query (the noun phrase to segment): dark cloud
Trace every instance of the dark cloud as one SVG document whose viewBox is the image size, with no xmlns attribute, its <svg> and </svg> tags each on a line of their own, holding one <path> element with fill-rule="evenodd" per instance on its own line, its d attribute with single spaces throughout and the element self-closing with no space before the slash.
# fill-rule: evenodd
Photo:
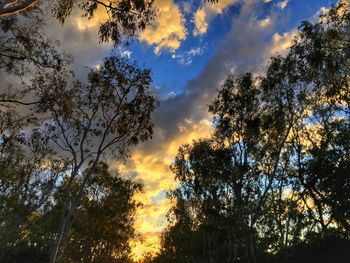
<svg viewBox="0 0 350 263">
<path fill-rule="evenodd" d="M 113 45 L 110 43 L 100 43 L 98 34 L 99 26 L 98 17 L 96 20 L 89 21 L 86 17 L 82 17 L 82 11 L 78 9 L 74 9 L 72 15 L 68 17 L 63 25 L 58 22 L 58 21 L 47 13 L 48 20 L 46 22 L 47 25 L 44 30 L 49 38 L 54 40 L 55 39 L 59 40 L 59 50 L 73 56 L 74 61 L 71 66 L 75 73 L 77 78 L 85 80 L 90 68 L 102 62 L 103 58 L 108 55 Z M 47 12 L 51 12 L 48 7 Z"/>
</svg>

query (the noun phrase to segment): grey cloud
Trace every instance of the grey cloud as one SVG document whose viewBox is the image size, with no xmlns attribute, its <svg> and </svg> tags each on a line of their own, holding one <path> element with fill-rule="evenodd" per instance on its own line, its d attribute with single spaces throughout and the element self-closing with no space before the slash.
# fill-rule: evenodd
<svg viewBox="0 0 350 263">
<path fill-rule="evenodd" d="M 99 43 L 98 29 L 98 25 L 84 29 L 77 27 L 77 19 L 81 19 L 83 25 L 89 25 L 90 21 L 86 18 L 82 18 L 82 12 L 78 9 L 74 9 L 72 15 L 66 19 L 65 23 L 62 25 L 54 18 L 48 14 L 46 16 L 50 18 L 46 21 L 46 25 L 45 32 L 50 39 L 59 39 L 60 43 L 60 50 L 61 50 L 73 56 L 74 61 L 72 67 L 78 79 L 85 79 L 90 68 L 96 64 L 101 63 L 102 59 L 108 54 L 112 47 L 112 43 Z"/>
</svg>

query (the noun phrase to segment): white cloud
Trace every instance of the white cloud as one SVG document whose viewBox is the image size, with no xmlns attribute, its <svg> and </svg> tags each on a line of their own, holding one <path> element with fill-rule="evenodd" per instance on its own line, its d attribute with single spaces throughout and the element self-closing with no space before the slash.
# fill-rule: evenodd
<svg viewBox="0 0 350 263">
<path fill-rule="evenodd" d="M 128 50 L 124 50 L 120 52 L 120 56 L 122 57 L 126 57 L 126 58 L 130 59 L 131 57 L 132 52 Z"/>
<path fill-rule="evenodd" d="M 206 48 L 206 46 L 202 47 L 192 48 L 191 49 L 181 54 L 176 54 L 175 51 L 172 55 L 172 59 L 176 60 L 179 64 L 186 66 L 190 65 L 192 62 L 194 57 L 203 55 L 204 52 Z"/>
<path fill-rule="evenodd" d="M 200 47 L 196 47 L 198 48 L 193 48 L 188 51 L 187 54 L 191 56 L 198 56 L 203 54 L 204 50 L 204 48 Z"/>
<path fill-rule="evenodd" d="M 172 91 L 173 92 L 168 93 L 168 97 L 170 98 L 171 97 L 175 97 L 176 95 L 176 93 Z"/>
<path fill-rule="evenodd" d="M 172 55 L 172 59 L 176 60 L 178 63 L 184 66 L 187 66 L 191 64 L 192 62 L 192 61 L 191 57 L 187 56 L 185 55 L 187 54 L 179 54 L 173 53 Z"/>
<path fill-rule="evenodd" d="M 270 17 L 267 17 L 267 18 L 260 20 L 258 23 L 260 27 L 264 28 L 272 25 L 272 21 Z"/>
</svg>

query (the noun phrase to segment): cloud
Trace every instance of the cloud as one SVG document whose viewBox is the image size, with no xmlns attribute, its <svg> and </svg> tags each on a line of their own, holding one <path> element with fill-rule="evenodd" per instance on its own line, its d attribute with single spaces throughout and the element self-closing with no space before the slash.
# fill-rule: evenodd
<svg viewBox="0 0 350 263">
<path fill-rule="evenodd" d="M 207 16 L 205 11 L 204 8 L 201 8 L 196 11 L 194 18 L 195 30 L 194 28 L 193 35 L 195 36 L 205 34 L 208 28 Z"/>
<path fill-rule="evenodd" d="M 270 17 L 267 17 L 267 18 L 260 20 L 258 23 L 259 26 L 264 28 L 265 27 L 271 26 L 271 24 L 272 22 Z"/>
<path fill-rule="evenodd" d="M 187 66 L 191 65 L 192 62 L 194 57 L 203 55 L 203 54 L 207 47 L 205 45 L 202 47 L 192 48 L 189 50 L 180 54 L 178 54 L 174 52 L 172 55 L 172 59 L 174 59 L 180 64 L 184 66 Z"/>
<path fill-rule="evenodd" d="M 258 27 L 259 21 L 256 14 L 256 8 L 262 8 L 258 1 L 251 1 L 251 3 L 244 4 L 241 8 L 239 16 L 233 18 L 232 25 L 232 29 L 220 44 L 217 51 L 199 76 L 188 84 L 186 91 L 182 94 L 164 102 L 155 114 L 154 118 L 158 127 L 166 127 L 167 136 L 172 136 L 172 131 L 176 131 L 177 125 L 185 119 L 191 119 L 194 121 L 199 121 L 208 116 L 207 107 L 227 73 L 234 69 L 238 73 L 247 71 L 256 70 L 265 60 L 265 55 L 270 51 L 274 26 L 277 19 L 277 15 L 271 14 L 269 17 L 269 26 L 262 27 Z"/>
<path fill-rule="evenodd" d="M 156 20 L 153 25 L 146 28 L 140 35 L 140 40 L 144 41 L 149 44 L 155 46 L 154 50 L 157 55 L 162 49 L 177 50 L 180 46 L 182 41 L 186 39 L 186 33 L 185 20 L 182 14 L 178 5 L 173 2 L 173 0 L 156 0 L 155 5 L 158 10 Z"/>
<path fill-rule="evenodd" d="M 277 4 L 278 7 L 283 10 L 284 9 L 287 7 L 289 0 L 285 0 L 280 2 Z"/>
<path fill-rule="evenodd" d="M 183 124 L 178 126 L 179 134 L 171 140 L 166 140 L 161 144 L 157 144 L 157 149 L 149 153 L 145 153 L 143 148 L 136 149 L 133 154 L 131 159 L 122 167 L 118 167 L 123 174 L 136 174 L 136 179 L 144 183 L 144 192 L 136 196 L 136 200 L 143 202 L 143 207 L 137 210 L 135 228 L 140 238 L 132 241 L 133 253 L 135 259 L 140 259 L 143 253 L 148 252 L 155 252 L 159 247 L 159 235 L 166 225 L 165 215 L 172 205 L 170 201 L 165 198 L 164 190 L 173 189 L 176 185 L 173 175 L 169 168 L 173 160 L 177 153 L 179 146 L 186 143 L 191 143 L 194 139 L 202 137 L 209 137 L 211 130 L 211 122 L 206 120 L 196 123 L 190 120 L 184 120 Z M 156 137 L 161 138 L 162 134 L 158 134 Z M 157 133 L 162 133 L 158 129 Z"/>
<path fill-rule="evenodd" d="M 129 59 L 131 58 L 131 56 L 132 52 L 128 50 L 123 50 L 120 52 L 120 55 L 121 57 L 125 57 Z"/>
<path fill-rule="evenodd" d="M 215 15 L 223 13 L 225 9 L 239 2 L 239 0 L 220 0 L 220 1 L 214 4 L 207 1 L 204 2 L 203 6 L 200 7 L 195 13 L 194 18 L 194 22 L 195 28 L 193 32 L 194 37 L 195 36 L 202 35 L 207 32 L 209 22 Z"/>
<path fill-rule="evenodd" d="M 60 42 L 60 49 L 65 51 L 67 53 L 73 55 L 74 59 L 72 67 L 78 79 L 85 79 L 89 68 L 101 63 L 103 58 L 109 53 L 113 46 L 112 43 L 100 43 L 98 33 L 100 24 L 105 18 L 106 12 L 99 7 L 93 19 L 88 20 L 86 17 L 82 17 L 82 11 L 77 8 L 73 10 L 72 15 L 68 17 L 63 25 L 62 25 L 54 18 L 49 14 L 50 10 L 48 10 L 45 32 L 50 39 L 58 39 Z"/>
<path fill-rule="evenodd" d="M 188 51 L 187 54 L 191 56 L 195 56 L 202 55 L 204 50 L 204 48 L 200 47 L 196 47 L 198 48 L 193 48 Z"/>
<path fill-rule="evenodd" d="M 272 47 L 269 55 L 272 56 L 277 55 L 275 54 L 285 55 L 288 50 L 289 46 L 290 48 L 292 44 L 295 37 L 297 33 L 297 29 L 293 30 L 292 31 L 283 33 L 284 34 L 275 33 L 272 38 Z"/>
<path fill-rule="evenodd" d="M 172 55 L 172 59 L 174 59 L 180 64 L 184 66 L 188 66 L 191 65 L 192 61 L 192 58 L 189 56 L 184 55 L 186 54 L 179 54 L 173 53 Z"/>
</svg>

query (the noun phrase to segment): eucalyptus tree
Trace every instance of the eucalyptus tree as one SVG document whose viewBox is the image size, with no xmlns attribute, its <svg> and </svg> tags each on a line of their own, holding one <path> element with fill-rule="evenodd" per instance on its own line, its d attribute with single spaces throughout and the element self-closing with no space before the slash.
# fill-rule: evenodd
<svg viewBox="0 0 350 263">
<path fill-rule="evenodd" d="M 123 262 L 132 262 L 130 255 L 131 254 L 130 239 L 135 238 L 135 234 L 133 224 L 135 220 L 135 211 L 142 205 L 134 200 L 134 195 L 142 190 L 142 186 L 130 180 L 124 179 L 118 174 L 111 174 L 108 165 L 100 162 L 95 168 L 94 175 L 87 184 L 82 199 L 81 205 L 78 209 L 75 223 L 72 227 L 72 238 L 64 256 L 64 262 L 88 262 L 95 263 L 104 262 L 108 263 Z M 64 200 L 64 196 L 59 197 Z"/>
<path fill-rule="evenodd" d="M 290 55 L 296 62 L 301 81 L 309 83 L 309 88 L 313 94 L 308 99 L 310 111 L 309 123 L 316 127 L 312 130 L 317 136 L 311 134 L 310 129 L 303 129 L 305 139 L 311 147 L 303 147 L 301 156 L 303 167 L 299 182 L 303 187 L 305 195 L 312 199 L 319 212 L 318 220 L 325 231 L 334 220 L 341 225 L 349 236 L 350 230 L 348 209 L 350 196 L 349 187 L 349 137 L 348 133 L 350 118 L 350 90 L 349 75 L 350 71 L 349 52 L 350 4 L 344 1 L 331 9 L 322 16 L 319 23 L 313 24 L 305 22 L 300 28 L 299 40 L 291 47 Z"/>
<path fill-rule="evenodd" d="M 94 17 L 98 8 L 102 9 L 106 19 L 101 23 L 99 32 L 100 40 L 103 41 L 113 41 L 116 45 L 120 44 L 121 40 L 127 38 L 131 38 L 137 33 L 145 29 L 145 27 L 152 22 L 155 16 L 155 9 L 153 5 L 154 0 L 126 0 L 110 1 L 88 0 L 81 1 L 75 0 L 52 0 L 44 6 L 52 11 L 53 16 L 57 18 L 59 22 L 64 23 L 67 17 L 71 15 L 73 9 L 78 8 L 82 10 L 84 16 L 90 19 Z M 32 6 L 37 6 L 45 1 L 31 0 L 20 0 L 16 1 L 8 0 L 2 0 L 0 3 L 0 16 L 8 16 L 26 9 Z"/>
<path fill-rule="evenodd" d="M 55 262 L 62 256 L 70 237 L 69 232 L 74 220 L 76 211 L 82 199 L 86 185 L 90 179 L 96 166 L 102 158 L 116 160 L 125 159 L 128 155 L 130 147 L 151 137 L 153 130 L 150 117 L 157 103 L 155 97 L 150 88 L 151 82 L 150 71 L 137 68 L 135 64 L 129 63 L 124 59 L 116 57 L 106 58 L 101 68 L 92 69 L 89 75 L 87 84 L 73 80 L 69 81 L 69 72 L 59 72 L 38 74 L 32 84 L 32 88 L 40 102 L 36 107 L 37 112 L 45 115 L 45 120 L 42 124 L 40 130 L 60 152 L 62 157 L 69 160 L 70 170 L 67 174 L 65 201 L 53 251 L 50 262 Z M 76 193 L 72 191 L 73 183 L 79 178 L 79 189 Z"/>
<path fill-rule="evenodd" d="M 171 168 L 176 178 L 179 182 L 179 187 L 169 194 L 174 201 L 175 205 L 168 215 L 171 225 L 166 230 L 163 236 L 163 249 L 161 258 L 159 258 L 159 262 L 231 262 L 242 253 L 238 253 L 239 241 L 233 230 L 233 222 L 238 223 L 232 216 L 230 209 L 232 206 L 232 202 L 229 183 L 227 175 L 231 169 L 229 152 L 225 149 L 215 146 L 215 142 L 210 140 L 193 141 L 193 145 L 185 145 L 180 147 L 179 151 Z"/>
<path fill-rule="evenodd" d="M 24 82 L 29 79 L 38 71 L 45 71 L 60 70 L 70 62 L 70 57 L 57 51 L 53 42 L 46 38 L 42 30 L 41 14 L 37 10 L 34 12 L 0 18 L 0 73 L 2 77 L 0 96 L 0 160 L 1 166 L 0 170 L 1 228 L 1 234 L 3 238 L 0 244 L 0 259 L 5 262 L 17 254 L 21 254 L 27 247 L 27 240 L 24 233 L 36 224 L 34 217 L 46 208 L 48 202 L 56 188 L 56 184 L 67 168 L 65 161 L 57 155 L 53 149 L 47 145 L 48 140 L 38 131 L 37 126 L 41 119 L 32 108 L 37 102 L 32 95 L 31 90 Z M 35 248 L 32 248 L 32 255 L 35 259 Z M 11 83 L 15 78 L 18 85 Z"/>
<path fill-rule="evenodd" d="M 55 172 L 55 166 L 50 167 L 48 156 L 42 156 L 41 163 L 27 163 L 35 168 L 27 169 L 21 173 L 16 172 L 23 167 L 19 166 L 12 172 L 28 181 L 28 185 L 36 195 L 45 194 L 40 200 L 44 206 L 49 203 L 53 194 L 63 178 L 69 177 L 65 186 L 64 205 L 50 262 L 63 259 L 63 252 L 70 239 L 70 230 L 74 220 L 76 211 L 84 195 L 86 185 L 91 178 L 94 168 L 102 158 L 125 159 L 128 155 L 130 146 L 150 138 L 152 131 L 150 115 L 156 105 L 156 100 L 150 89 L 151 80 L 149 71 L 138 69 L 136 65 L 118 58 L 106 59 L 104 65 L 98 70 L 91 70 L 88 85 L 73 80 L 67 68 L 71 58 L 56 51 L 55 44 L 45 37 L 42 30 L 44 20 L 41 7 L 33 4 L 33 8 L 27 9 L 20 14 L 1 17 L 0 64 L 0 70 L 20 78 L 26 73 L 25 81 L 18 90 L 9 85 L 9 89 L 2 92 L 0 100 L 3 124 L 1 147 L 3 151 L 19 159 L 33 158 L 32 154 L 39 154 L 39 150 L 33 153 L 22 148 L 15 153 L 4 146 L 6 137 L 16 138 L 25 144 L 29 137 L 18 136 L 21 132 L 28 133 L 34 132 L 42 137 L 42 143 L 47 142 L 52 155 L 62 164 L 59 171 Z M 106 3 L 101 1 L 54 1 L 52 8 L 53 13 L 62 24 L 73 8 L 80 7 L 88 18 L 92 18 L 98 8 L 102 7 L 106 10 L 107 22 L 101 26 L 100 35 L 102 41 L 113 40 L 116 45 L 124 38 L 129 38 L 144 28 L 154 17 L 153 1 L 123 1 Z M 41 188 L 40 176 L 43 163 L 49 166 L 46 170 L 46 174 L 51 176 L 48 193 Z M 12 8 L 20 8 L 23 1 L 0 3 L 7 13 Z M 27 217 L 39 212 L 42 207 L 31 207 L 27 212 Z M 4 159 L 4 166 L 8 171 L 11 164 Z M 74 192 L 73 185 L 79 184 L 78 191 Z M 20 240 L 21 236 L 18 231 L 15 240 Z M 12 198 L 7 192 L 4 200 Z M 14 179 L 9 183 L 18 184 Z M 25 227 L 17 229 L 22 232 Z"/>
<path fill-rule="evenodd" d="M 214 135 L 208 140 L 201 140 L 180 148 L 172 168 L 179 185 L 170 195 L 175 204 L 169 213 L 169 226 L 164 233 L 161 253 L 154 262 L 224 262 L 229 259 L 244 262 L 263 262 L 267 260 L 282 260 L 293 257 L 308 241 L 311 250 L 315 240 L 334 238 L 344 245 L 349 237 L 349 181 L 350 175 L 349 162 L 349 104 L 349 49 L 350 8 L 348 2 L 341 2 L 321 16 L 320 22 L 313 24 L 306 21 L 302 24 L 286 57 L 278 56 L 271 58 L 262 76 L 254 77 L 250 73 L 235 77 L 229 75 L 209 109 L 214 116 Z M 224 260 L 218 256 L 225 253 Z"/>
<path fill-rule="evenodd" d="M 142 186 L 139 184 L 127 179 L 123 179 L 117 172 L 113 172 L 107 164 L 103 162 L 99 162 L 94 168 L 93 175 L 87 182 L 81 202 L 76 212 L 76 219 L 71 229 L 71 235 L 70 242 L 62 258 L 62 262 L 131 262 L 130 253 L 130 239 L 134 237 L 134 231 L 133 224 L 135 217 L 135 211 L 141 205 L 133 199 L 134 194 L 142 190 Z M 38 251 L 37 254 L 43 258 L 42 262 L 48 262 L 50 249 L 50 241 L 57 230 L 56 225 L 59 220 L 62 208 L 64 206 L 66 198 L 66 192 L 65 187 L 69 180 L 64 179 L 52 196 L 52 200 L 46 210 L 36 216 L 36 228 L 32 227 L 27 230 L 28 250 Z M 78 194 L 80 182 L 78 178 L 72 184 L 71 190 Z M 27 259 L 33 258 L 26 250 L 24 254 L 28 254 Z M 19 255 L 12 254 L 13 258 Z"/>
<path fill-rule="evenodd" d="M 259 139 L 261 135 L 261 113 L 256 109 L 261 107 L 260 102 L 260 93 L 257 87 L 255 78 L 250 73 L 236 78 L 229 76 L 224 83 L 217 97 L 210 106 L 209 110 L 214 114 L 214 122 L 215 132 L 212 139 L 195 142 L 191 146 L 187 145 L 181 147 L 172 167 L 175 177 L 179 182 L 179 186 L 171 195 L 177 203 L 169 216 L 175 221 L 174 226 L 169 228 L 164 237 L 165 252 L 171 255 L 172 251 L 177 259 L 181 257 L 181 262 L 234 262 L 238 260 L 245 262 L 256 262 L 256 248 L 254 222 L 261 198 L 266 195 L 267 189 L 262 189 L 261 183 L 262 179 L 259 170 L 259 159 L 261 155 L 262 146 Z M 187 238 L 188 242 L 182 241 L 182 235 Z"/>
<path fill-rule="evenodd" d="M 47 145 L 47 138 L 44 138 L 36 129 L 26 132 L 24 131 L 16 133 L 9 131 L 6 124 L 7 132 L 1 137 L 0 182 L 0 234 L 2 238 L 0 242 L 0 260 L 3 262 L 11 262 L 11 258 L 21 254 L 28 249 L 28 230 L 37 225 L 36 216 L 46 209 L 58 182 L 67 168 L 66 164 L 59 158 L 55 154 Z M 33 251 L 32 256 L 34 260 L 36 247 L 32 247 Z"/>
</svg>

